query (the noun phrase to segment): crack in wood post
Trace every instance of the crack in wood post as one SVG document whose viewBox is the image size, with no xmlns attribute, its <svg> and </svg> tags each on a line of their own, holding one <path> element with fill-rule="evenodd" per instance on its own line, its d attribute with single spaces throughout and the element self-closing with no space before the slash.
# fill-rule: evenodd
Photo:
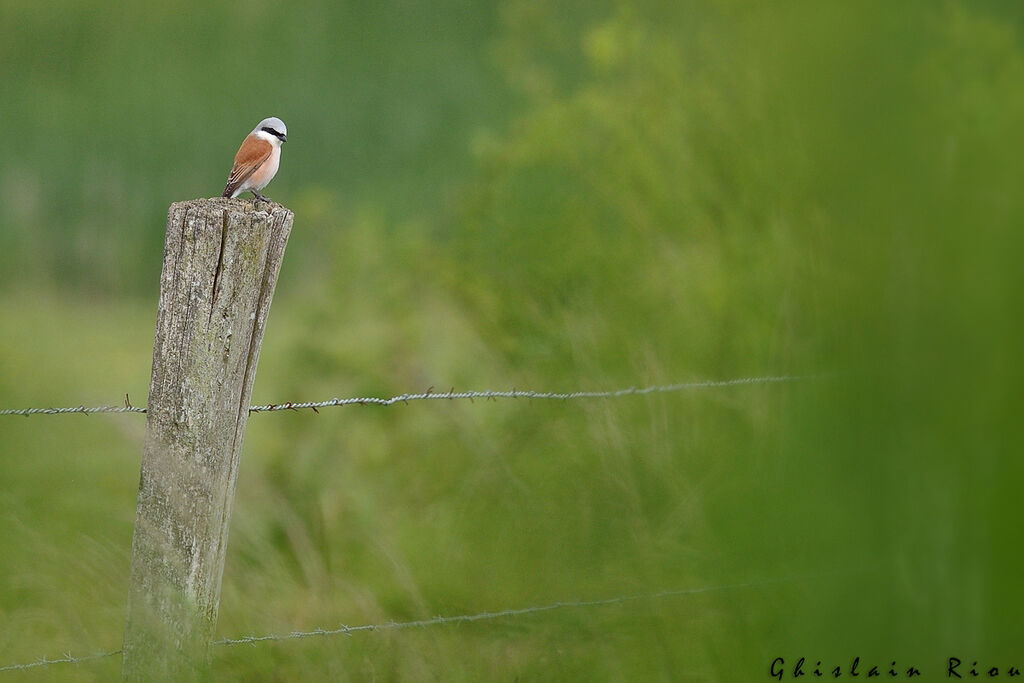
<svg viewBox="0 0 1024 683">
<path fill-rule="evenodd" d="M 218 283 L 223 268 L 225 247 L 227 241 L 229 221 L 229 215 L 227 209 L 223 213 L 223 218 L 218 261 L 213 281 L 211 296 L 211 300 L 214 304 L 217 298 L 218 290 Z M 208 319 L 208 327 L 212 321 L 212 317 L 214 306 L 210 306 L 210 319 Z"/>
</svg>

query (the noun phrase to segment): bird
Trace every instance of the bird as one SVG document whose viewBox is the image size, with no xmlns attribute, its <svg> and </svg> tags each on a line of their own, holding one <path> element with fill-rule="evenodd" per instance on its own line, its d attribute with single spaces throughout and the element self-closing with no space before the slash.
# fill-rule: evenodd
<svg viewBox="0 0 1024 683">
<path fill-rule="evenodd" d="M 283 121 L 276 117 L 270 117 L 262 120 L 243 141 L 235 157 L 222 197 L 236 198 L 245 191 L 251 192 L 254 198 L 266 202 L 271 201 L 259 192 L 276 176 L 280 162 L 282 144 L 287 141 L 287 129 Z"/>
</svg>

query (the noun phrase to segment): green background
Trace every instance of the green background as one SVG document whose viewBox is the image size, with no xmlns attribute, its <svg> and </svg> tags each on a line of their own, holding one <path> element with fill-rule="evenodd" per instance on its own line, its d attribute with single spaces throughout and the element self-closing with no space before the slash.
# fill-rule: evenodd
<svg viewBox="0 0 1024 683">
<path fill-rule="evenodd" d="M 449 389 L 590 390 L 769 375 L 813 376 L 817 379 L 606 400 L 433 402 L 251 416 L 231 529 L 218 632 L 224 638 L 399 621 L 690 589 L 717 590 L 473 622 L 213 649 L 215 680 L 766 680 L 774 657 L 832 666 L 916 666 L 928 681 L 944 678 L 947 657 L 1022 670 L 1019 508 L 1024 477 L 1022 410 L 1024 15 L 1014 2 L 607 1 L 383 2 L 139 3 L 0 0 L 0 408 L 146 403 L 165 215 L 170 202 L 220 193 L 238 143 L 258 120 L 276 114 L 289 125 L 280 173 L 265 192 L 297 213 L 252 398 L 258 404 Z M 121 640 L 144 418 L 139 415 L 0 417 L 0 666 L 118 649 Z M 116 658 L 1 673 L 8 680 L 114 680 L 120 662 Z"/>
</svg>

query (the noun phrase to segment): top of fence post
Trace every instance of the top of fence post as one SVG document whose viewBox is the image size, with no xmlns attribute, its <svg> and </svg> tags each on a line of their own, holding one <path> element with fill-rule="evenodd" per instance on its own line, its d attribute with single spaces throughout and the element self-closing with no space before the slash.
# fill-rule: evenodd
<svg viewBox="0 0 1024 683">
<path fill-rule="evenodd" d="M 133 542 L 127 624 L 124 639 L 122 676 L 125 681 L 195 679 L 203 676 L 215 630 L 233 497 L 251 392 L 268 312 L 294 215 L 282 205 L 219 198 L 175 203 L 169 208 L 147 415 L 147 425 Z"/>
</svg>

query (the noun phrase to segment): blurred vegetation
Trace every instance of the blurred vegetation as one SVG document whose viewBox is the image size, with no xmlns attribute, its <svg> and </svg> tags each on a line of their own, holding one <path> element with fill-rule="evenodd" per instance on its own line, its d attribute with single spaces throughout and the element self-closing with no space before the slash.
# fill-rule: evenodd
<svg viewBox="0 0 1024 683">
<path fill-rule="evenodd" d="M 452 3 L 214 3 L 190 8 L 9 0 L 0 4 L 0 117 L 6 133 L 0 180 L 0 407 L 145 402 L 164 219 L 170 201 L 218 194 L 239 140 L 262 116 L 280 115 L 290 128 L 280 175 L 266 191 L 298 215 L 264 345 L 255 403 L 454 388 L 599 389 L 697 379 L 822 374 L 817 381 L 591 402 L 438 403 L 252 416 L 238 490 L 218 629 L 225 637 L 363 624 L 782 578 L 794 580 L 681 597 L 451 626 L 215 650 L 217 680 L 757 680 L 775 658 L 913 665 L 938 678 L 948 656 L 1021 667 L 1015 629 L 1020 554 L 1012 524 L 1023 479 L 1018 310 L 1024 310 L 1022 162 L 1024 106 L 1023 14 L 1013 2 L 744 3 L 727 0 Z M 143 423 L 137 416 L 0 418 L 1 664 L 119 647 Z M 119 670 L 117 659 L 3 675 L 28 680 L 110 680 Z"/>
</svg>

